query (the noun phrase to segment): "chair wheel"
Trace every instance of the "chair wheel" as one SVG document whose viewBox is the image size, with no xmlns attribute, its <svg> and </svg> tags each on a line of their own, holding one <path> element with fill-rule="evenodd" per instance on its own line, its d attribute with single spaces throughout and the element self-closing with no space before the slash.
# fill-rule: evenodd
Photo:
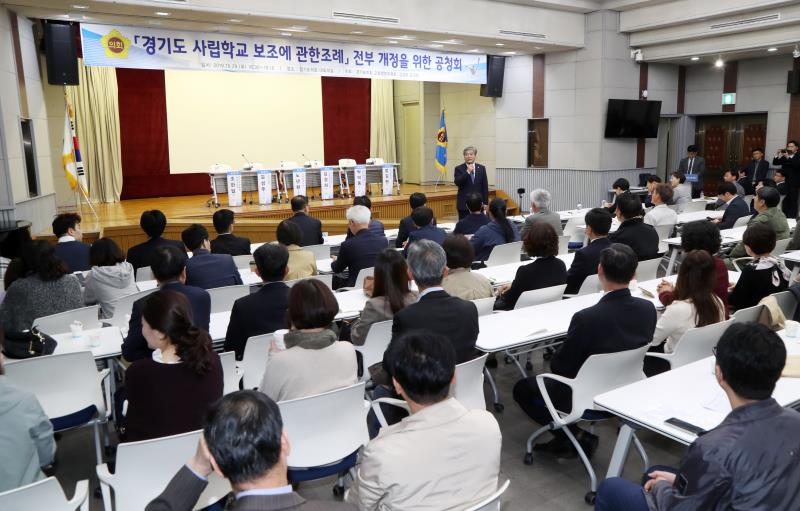
<svg viewBox="0 0 800 511">
<path fill-rule="evenodd" d="M 533 454 L 531 453 L 526 453 L 524 459 L 524 464 L 527 465 L 532 465 L 533 463 Z"/>
<path fill-rule="evenodd" d="M 333 487 L 333 495 L 339 498 L 343 497 L 345 490 L 346 489 L 342 486 L 337 485 Z"/>
<path fill-rule="evenodd" d="M 504 405 L 501 403 L 495 403 L 494 406 L 495 411 L 499 413 L 502 413 L 504 410 Z"/>
<path fill-rule="evenodd" d="M 596 496 L 596 492 L 591 491 L 586 494 L 584 498 L 585 502 L 589 505 L 593 505 L 595 504 Z"/>
<path fill-rule="evenodd" d="M 531 362 L 529 360 L 527 363 L 526 361 L 525 368 L 528 372 L 529 371 L 533 370 L 533 366 Z"/>
</svg>

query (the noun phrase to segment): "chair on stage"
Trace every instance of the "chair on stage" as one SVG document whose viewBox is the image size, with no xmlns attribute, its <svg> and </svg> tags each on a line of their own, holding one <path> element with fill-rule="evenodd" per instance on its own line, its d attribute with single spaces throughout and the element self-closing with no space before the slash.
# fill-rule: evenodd
<svg viewBox="0 0 800 511">
<path fill-rule="evenodd" d="M 59 511 L 74 511 L 78 509 L 82 511 L 89 511 L 88 493 L 89 481 L 85 479 L 77 481 L 72 499 L 67 500 L 59 482 L 54 476 L 24 486 L 0 493 L 0 510 L 36 510 Z"/>
</svg>

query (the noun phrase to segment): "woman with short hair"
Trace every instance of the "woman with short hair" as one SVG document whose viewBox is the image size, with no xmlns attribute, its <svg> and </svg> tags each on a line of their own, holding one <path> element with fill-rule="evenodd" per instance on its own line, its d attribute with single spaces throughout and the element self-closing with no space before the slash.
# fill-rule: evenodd
<svg viewBox="0 0 800 511">
<path fill-rule="evenodd" d="M 492 285 L 488 278 L 483 275 L 471 271 L 471 265 L 476 256 L 470 241 L 462 234 L 452 234 L 447 237 L 442 245 L 446 255 L 448 274 L 443 280 L 442 286 L 449 295 L 468 300 L 472 300 L 493 297 Z"/>
<path fill-rule="evenodd" d="M 283 220 L 278 225 L 276 232 L 277 241 L 286 247 L 289 253 L 289 259 L 287 265 L 287 274 L 284 280 L 289 281 L 309 277 L 318 273 L 315 257 L 313 252 L 303 249 L 300 245 L 302 238 L 302 232 L 297 224 L 289 220 Z"/>
<path fill-rule="evenodd" d="M 91 246 L 89 252 L 91 268 L 84 282 L 84 301 L 86 305 L 92 305 L 96 303 L 100 305 L 102 318 L 112 318 L 114 311 L 114 306 L 113 302 L 117 299 L 137 292 L 134 269 L 132 265 L 125 261 L 124 255 L 119 247 L 111 238 L 103 237 L 94 242 Z"/>
<path fill-rule="evenodd" d="M 754 258 L 742 267 L 741 274 L 729 296 L 729 302 L 733 310 L 743 309 L 757 305 L 765 297 L 774 293 L 786 290 L 789 284 L 790 272 L 781 260 L 771 254 L 775 247 L 777 239 L 776 231 L 768 223 L 757 223 L 748 227 L 743 236 L 743 243 L 748 256 Z"/>
</svg>

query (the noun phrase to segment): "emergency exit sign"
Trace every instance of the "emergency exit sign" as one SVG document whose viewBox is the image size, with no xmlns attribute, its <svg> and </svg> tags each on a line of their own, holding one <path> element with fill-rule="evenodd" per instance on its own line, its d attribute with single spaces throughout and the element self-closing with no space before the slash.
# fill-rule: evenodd
<svg viewBox="0 0 800 511">
<path fill-rule="evenodd" d="M 723 93 L 722 96 L 722 105 L 735 105 L 736 103 L 736 93 Z"/>
</svg>

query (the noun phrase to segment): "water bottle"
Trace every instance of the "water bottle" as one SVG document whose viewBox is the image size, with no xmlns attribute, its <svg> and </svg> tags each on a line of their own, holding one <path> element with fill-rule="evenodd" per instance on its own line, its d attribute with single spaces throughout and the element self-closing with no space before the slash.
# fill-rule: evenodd
<svg viewBox="0 0 800 511">
<path fill-rule="evenodd" d="M 704 198 L 704 193 L 701 189 L 700 195 L 700 199 L 704 199 L 705 197 Z"/>
<path fill-rule="evenodd" d="M 581 210 L 583 209 L 582 204 L 579 202 L 576 206 L 576 210 L 580 211 Z"/>
</svg>

